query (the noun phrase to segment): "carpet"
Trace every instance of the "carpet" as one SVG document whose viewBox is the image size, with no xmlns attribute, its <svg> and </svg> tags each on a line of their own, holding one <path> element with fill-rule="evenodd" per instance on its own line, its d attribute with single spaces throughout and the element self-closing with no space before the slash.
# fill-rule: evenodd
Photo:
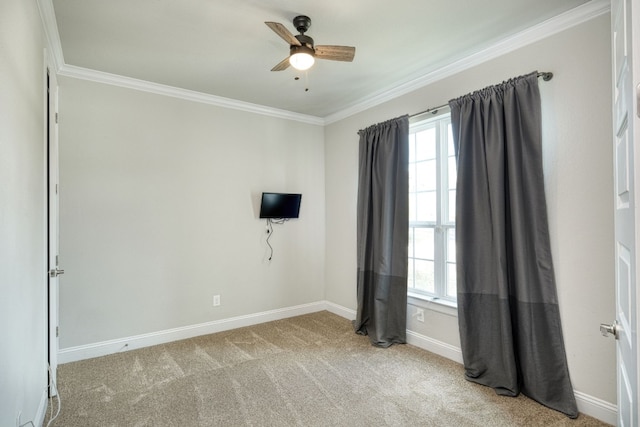
<svg viewBox="0 0 640 427">
<path fill-rule="evenodd" d="M 58 369 L 58 387 L 63 409 L 51 426 L 136 426 L 422 426 L 606 426 L 602 422 L 581 414 L 577 419 L 572 420 L 521 395 L 516 398 L 499 396 L 491 389 L 465 381 L 462 365 L 410 345 L 395 345 L 386 349 L 372 347 L 367 337 L 355 334 L 349 320 L 324 311 L 296 317 L 136 350 L 60 365 Z"/>
</svg>

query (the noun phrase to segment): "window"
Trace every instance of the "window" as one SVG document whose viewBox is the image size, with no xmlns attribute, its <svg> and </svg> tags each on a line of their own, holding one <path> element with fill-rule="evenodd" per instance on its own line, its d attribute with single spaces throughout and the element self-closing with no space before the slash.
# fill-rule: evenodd
<svg viewBox="0 0 640 427">
<path fill-rule="evenodd" d="M 450 114 L 446 114 L 411 124 L 409 136 L 409 230 L 408 288 L 411 293 L 455 303 L 456 299 L 455 228 L 456 163 L 451 126 Z"/>
</svg>

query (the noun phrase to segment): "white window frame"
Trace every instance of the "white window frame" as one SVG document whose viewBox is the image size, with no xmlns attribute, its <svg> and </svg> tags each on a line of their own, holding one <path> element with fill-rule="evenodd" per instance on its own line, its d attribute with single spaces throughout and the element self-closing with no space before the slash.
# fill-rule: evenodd
<svg viewBox="0 0 640 427">
<path fill-rule="evenodd" d="M 434 292 L 429 292 L 411 287 L 408 288 L 408 295 L 410 304 L 431 309 L 452 315 L 457 315 L 457 304 L 456 297 L 447 295 L 447 232 L 455 233 L 455 221 L 449 221 L 449 205 L 448 158 L 455 153 L 449 153 L 449 136 L 448 127 L 451 122 L 450 113 L 446 112 L 426 119 L 413 120 L 410 124 L 410 135 L 434 127 L 436 131 L 436 176 L 436 221 L 418 221 L 410 220 L 409 227 L 409 233 L 414 228 L 432 228 L 434 232 L 435 247 L 434 254 Z M 415 265 L 413 271 L 409 271 L 409 283 L 416 283 L 412 279 L 415 275 Z M 417 180 L 412 187 L 417 190 Z M 410 249 L 410 256 L 416 254 Z M 414 264 L 410 262 L 410 269 Z M 418 179 L 414 174 L 413 179 Z M 414 193 L 409 193 L 411 198 Z M 416 244 L 414 239 L 412 244 Z"/>
</svg>

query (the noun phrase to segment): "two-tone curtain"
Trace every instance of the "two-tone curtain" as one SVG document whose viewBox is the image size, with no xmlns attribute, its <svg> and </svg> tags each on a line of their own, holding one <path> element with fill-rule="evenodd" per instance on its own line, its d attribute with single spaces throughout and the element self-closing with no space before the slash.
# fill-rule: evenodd
<svg viewBox="0 0 640 427">
<path fill-rule="evenodd" d="M 453 131 L 457 159 L 456 236 L 459 328 L 466 376 L 468 380 L 494 388 L 498 394 L 515 396 L 521 393 L 574 419 L 578 413 L 566 359 L 550 245 L 542 165 L 541 128 L 541 105 L 536 72 L 450 101 Z"/>
<path fill-rule="evenodd" d="M 357 333 L 368 336 L 374 346 L 387 347 L 394 343 L 406 343 L 407 284 L 408 262 L 408 134 L 409 130 L 408 115 L 359 130 L 359 180 L 357 210 L 357 316 L 353 324 Z"/>
</svg>

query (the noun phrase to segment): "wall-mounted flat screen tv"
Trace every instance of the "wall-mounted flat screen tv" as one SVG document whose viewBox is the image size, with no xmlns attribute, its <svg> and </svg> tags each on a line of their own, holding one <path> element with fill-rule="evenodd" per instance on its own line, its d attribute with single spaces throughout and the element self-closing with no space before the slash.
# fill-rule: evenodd
<svg viewBox="0 0 640 427">
<path fill-rule="evenodd" d="M 260 212 L 260 218 L 282 219 L 297 218 L 299 217 L 300 206 L 301 202 L 301 194 L 263 192 L 262 196 Z"/>
</svg>

